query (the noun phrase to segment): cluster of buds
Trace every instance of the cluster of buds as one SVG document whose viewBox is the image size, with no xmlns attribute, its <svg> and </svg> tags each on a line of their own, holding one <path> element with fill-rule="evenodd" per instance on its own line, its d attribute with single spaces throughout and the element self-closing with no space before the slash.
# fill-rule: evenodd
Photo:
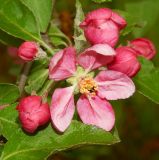
<svg viewBox="0 0 159 160">
<path fill-rule="evenodd" d="M 49 78 L 57 82 L 65 79 L 69 86 L 64 88 L 56 88 L 52 96 L 50 108 L 47 103 L 43 103 L 41 96 L 30 96 L 21 100 L 17 108 L 19 112 L 19 118 L 25 131 L 32 133 L 40 126 L 46 124 L 51 119 L 53 125 L 58 131 L 63 132 L 67 129 L 70 124 L 74 114 L 76 105 L 78 114 L 83 123 L 96 126 L 110 132 L 115 123 L 115 116 L 112 105 L 107 100 L 112 100 L 125 99 L 133 95 L 135 91 L 135 86 L 131 78 L 137 74 L 140 69 L 140 64 L 137 59 L 137 56 L 143 56 L 148 59 L 151 59 L 155 56 L 156 52 L 154 45 L 150 40 L 143 38 L 139 38 L 129 42 L 128 46 L 122 46 L 115 48 L 118 41 L 121 30 L 125 28 L 127 24 L 124 18 L 117 13 L 108 8 L 98 9 L 87 14 L 85 20 L 79 25 L 84 31 L 85 36 L 88 42 L 92 45 L 77 55 L 75 48 L 71 46 L 64 49 L 55 54 L 51 59 L 49 66 Z M 31 61 L 37 56 L 40 49 L 38 45 L 34 42 L 25 42 L 19 47 L 18 54 L 24 61 Z M 74 97 L 76 94 L 80 95 L 75 106 Z"/>
</svg>

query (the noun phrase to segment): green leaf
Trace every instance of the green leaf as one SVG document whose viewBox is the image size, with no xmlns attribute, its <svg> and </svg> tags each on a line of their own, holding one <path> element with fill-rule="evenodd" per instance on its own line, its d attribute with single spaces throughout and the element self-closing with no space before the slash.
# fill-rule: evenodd
<svg viewBox="0 0 159 160">
<path fill-rule="evenodd" d="M 73 121 L 71 125 L 67 131 L 62 135 L 55 133 L 50 125 L 44 130 L 37 133 L 36 135 L 30 136 L 21 132 L 15 134 L 9 141 L 5 146 L 1 159 L 4 160 L 21 160 L 19 159 L 26 160 L 38 160 L 45 159 L 50 155 L 55 153 L 58 151 L 66 150 L 74 147 L 78 147 L 80 146 L 93 144 L 96 145 L 108 145 L 116 143 L 120 142 L 119 141 L 119 139 L 116 134 L 117 134 L 115 130 L 111 133 L 91 126 L 85 125 L 79 122 L 75 121 Z"/>
<path fill-rule="evenodd" d="M 3 144 L 0 144 L 0 156 L 1 156 L 4 146 Z"/>
<path fill-rule="evenodd" d="M 134 33 L 135 37 L 140 37 L 144 35 L 150 30 L 151 32 L 152 26 L 153 28 L 157 24 L 159 16 L 159 11 L 158 7 L 159 5 L 159 1 L 157 0 L 125 0 L 119 1 L 120 0 L 116 1 L 115 0 L 116 8 L 122 9 L 124 6 L 125 11 L 129 13 L 129 14 L 134 16 L 135 17 L 137 22 L 141 22 L 147 25 L 142 29 L 135 30 L 133 33 Z"/>
<path fill-rule="evenodd" d="M 112 2 L 112 0 L 92 0 L 93 2 L 98 3 L 108 2 Z"/>
<path fill-rule="evenodd" d="M 83 30 L 79 27 L 80 23 L 84 20 L 84 15 L 81 4 L 79 0 L 76 0 L 76 15 L 74 21 L 74 37 L 75 47 L 77 51 L 78 52 L 82 51 L 87 44 L 87 42 L 85 38 Z"/>
<path fill-rule="evenodd" d="M 20 45 L 22 41 L 21 40 L 10 35 L 0 29 L 0 42 L 5 45 L 18 46 Z"/>
<path fill-rule="evenodd" d="M 124 36 L 125 36 L 134 31 L 134 29 L 138 28 L 142 28 L 146 25 L 145 24 L 143 21 L 139 21 L 135 19 L 137 18 L 133 15 L 127 12 L 119 10 L 113 10 L 119 13 L 123 18 L 124 16 L 125 21 L 126 19 L 127 24 L 126 28 L 123 28 L 125 29 L 121 31 L 121 35 Z"/>
<path fill-rule="evenodd" d="M 48 69 L 40 69 L 36 71 L 35 71 L 29 75 L 28 80 L 28 84 L 25 88 L 25 89 L 27 93 L 32 93 L 30 92 L 34 91 L 38 92 L 42 87 L 44 83 L 48 77 Z"/>
<path fill-rule="evenodd" d="M 18 131 L 19 125 L 17 123 L 17 119 L 18 113 L 16 109 L 15 110 L 16 104 L 12 104 L 14 105 L 9 106 L 2 110 L 0 110 L 0 134 L 3 135 L 8 141 L 10 138 L 10 136 L 11 138 L 14 133 Z"/>
<path fill-rule="evenodd" d="M 5 84 L 1 83 L 0 86 L 0 105 L 3 105 L 12 103 L 17 100 L 18 97 L 19 99 L 19 91 L 18 87 L 12 84 Z"/>
<path fill-rule="evenodd" d="M 6 144 L 2 153 L 1 160 L 39 160 L 46 159 L 52 154 L 56 153 L 56 152 L 65 150 L 85 145 L 110 145 L 116 143 L 118 143 L 120 140 L 118 136 L 117 130 L 115 129 L 111 132 L 107 132 L 94 126 L 88 125 L 86 125 L 80 122 L 73 120 L 69 128 L 62 134 L 57 133 L 50 125 L 37 132 L 36 134 L 32 135 L 27 134 L 25 133 L 20 129 L 18 124 L 16 123 L 17 119 L 17 115 L 16 111 L 14 107 L 7 107 L 9 108 L 5 108 L 2 112 L 0 110 L 0 131 L 1 129 L 3 135 L 10 139 L 9 140 Z M 10 135 L 11 131 L 13 134 Z"/>
<path fill-rule="evenodd" d="M 4 31 L 13 36 L 26 40 L 30 40 L 41 41 L 40 39 L 40 35 L 38 26 L 36 22 L 36 20 L 32 12 L 19 0 L 0 0 L 0 18 L 1 22 L 0 25 L 0 29 Z"/>
<path fill-rule="evenodd" d="M 49 23 L 51 16 L 52 12 L 53 4 L 55 0 L 39 0 L 41 1 L 37 0 L 21 0 L 21 2 L 25 4 L 33 13 L 36 19 L 38 24 L 39 24 L 40 28 L 41 33 L 42 32 L 45 32 Z"/>
<path fill-rule="evenodd" d="M 137 87 L 137 90 L 142 94 L 154 102 L 158 104 L 159 104 L 159 87 L 158 83 L 159 79 L 159 69 L 154 67 L 153 63 L 150 61 L 143 58 L 140 58 L 140 63 L 141 61 L 142 66 L 141 70 L 134 79 L 135 83 Z"/>
<path fill-rule="evenodd" d="M 49 39 L 50 37 L 51 42 L 54 46 L 59 48 L 60 47 L 67 47 L 69 43 L 69 45 L 71 45 L 71 41 L 69 39 L 59 28 L 60 27 L 56 25 L 55 22 L 52 22 L 49 29 L 48 33 Z"/>
</svg>

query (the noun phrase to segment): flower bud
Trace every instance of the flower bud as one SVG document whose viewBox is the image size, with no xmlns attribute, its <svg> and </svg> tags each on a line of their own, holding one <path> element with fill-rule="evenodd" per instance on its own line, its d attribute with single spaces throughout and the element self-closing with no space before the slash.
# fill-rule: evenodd
<svg viewBox="0 0 159 160">
<path fill-rule="evenodd" d="M 124 73 L 130 77 L 132 77 L 136 75 L 140 69 L 140 64 L 137 59 L 136 56 L 136 54 L 134 50 L 129 47 L 121 47 L 116 49 L 116 55 L 113 61 L 109 64 L 108 65 L 108 69 L 118 71 Z"/>
<path fill-rule="evenodd" d="M 102 8 L 93 11 L 87 14 L 85 19 L 80 25 L 80 26 L 84 31 L 86 38 L 92 45 L 97 44 L 106 43 L 112 46 L 112 47 L 115 46 L 118 40 L 119 36 L 119 31 L 125 27 L 126 25 L 126 21 L 119 15 L 111 10 L 107 8 Z"/>
<path fill-rule="evenodd" d="M 27 42 L 22 43 L 18 50 L 18 56 L 22 59 L 26 61 L 31 61 L 37 56 L 38 50 L 38 46 L 35 42 L 31 42 L 27 41 Z"/>
<path fill-rule="evenodd" d="M 29 96 L 22 99 L 17 107 L 17 109 L 19 112 L 19 118 L 21 123 L 24 130 L 30 133 L 36 132 L 35 131 L 38 127 L 43 125 L 47 123 L 50 119 L 50 114 L 49 105 L 47 103 L 43 103 L 42 100 L 43 99 L 39 96 Z"/>
<path fill-rule="evenodd" d="M 152 59 L 155 55 L 156 54 L 156 50 L 154 44 L 149 40 L 145 38 L 140 38 L 136 39 L 130 42 L 130 46 L 135 50 L 137 55 L 139 56 L 143 56 L 148 59 Z"/>
</svg>

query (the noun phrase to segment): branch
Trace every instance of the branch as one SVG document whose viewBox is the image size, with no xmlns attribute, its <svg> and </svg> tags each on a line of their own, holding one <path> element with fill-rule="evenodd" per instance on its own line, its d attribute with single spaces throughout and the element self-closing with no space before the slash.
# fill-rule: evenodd
<svg viewBox="0 0 159 160">
<path fill-rule="evenodd" d="M 33 62 L 28 62 L 30 63 L 26 63 L 24 66 L 22 73 L 20 77 L 19 84 L 19 88 L 20 94 L 22 97 L 24 90 L 24 88 L 26 83 L 27 77 L 29 73 Z"/>
</svg>

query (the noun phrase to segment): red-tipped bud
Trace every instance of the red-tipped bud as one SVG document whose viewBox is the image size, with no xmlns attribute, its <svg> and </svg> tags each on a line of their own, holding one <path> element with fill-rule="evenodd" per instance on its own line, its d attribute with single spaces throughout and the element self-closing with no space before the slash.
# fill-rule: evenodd
<svg viewBox="0 0 159 160">
<path fill-rule="evenodd" d="M 18 50 L 18 56 L 22 59 L 26 61 L 31 61 L 37 56 L 38 50 L 38 45 L 34 42 L 28 42 L 30 41 L 22 43 Z"/>
<path fill-rule="evenodd" d="M 136 56 L 136 54 L 134 50 L 129 47 L 119 47 L 121 48 L 117 48 L 116 51 L 117 52 L 115 57 L 113 61 L 114 62 L 112 62 L 108 65 L 108 69 L 118 71 L 124 73 L 130 77 L 132 77 L 136 75 L 140 69 L 140 64 L 137 59 Z"/>
<path fill-rule="evenodd" d="M 19 118 L 21 123 L 24 130 L 30 133 L 36 132 L 35 131 L 38 127 L 43 125 L 47 123 L 50 119 L 50 112 L 49 105 L 47 103 L 43 103 L 42 100 L 43 99 L 39 96 L 29 96 L 22 99 L 17 107 L 17 109 L 19 112 Z"/>
<path fill-rule="evenodd" d="M 156 50 L 154 44 L 149 40 L 145 38 L 140 38 L 136 39 L 130 42 L 130 46 L 135 50 L 137 55 L 139 56 L 143 56 L 148 59 L 152 59 L 155 55 L 156 54 Z"/>
</svg>

